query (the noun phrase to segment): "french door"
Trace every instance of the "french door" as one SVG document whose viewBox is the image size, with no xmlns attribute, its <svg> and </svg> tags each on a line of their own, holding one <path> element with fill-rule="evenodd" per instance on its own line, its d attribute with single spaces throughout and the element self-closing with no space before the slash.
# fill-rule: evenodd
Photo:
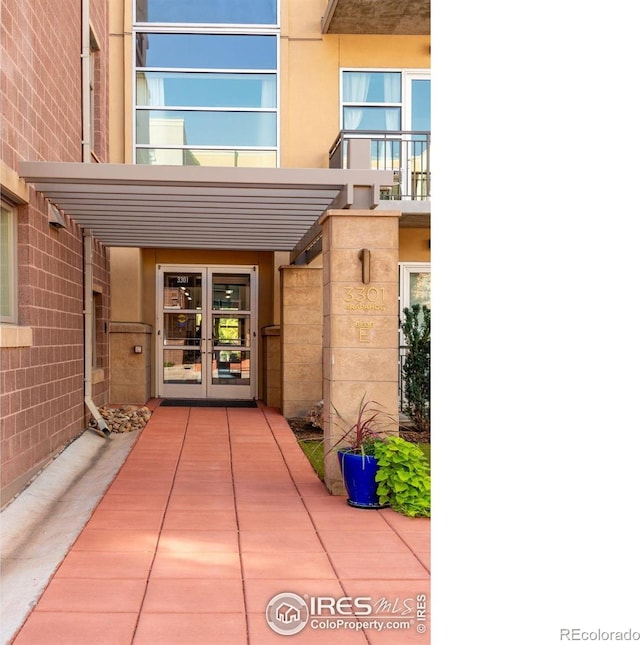
<svg viewBox="0 0 640 645">
<path fill-rule="evenodd" d="M 158 392 L 160 397 L 204 399 L 256 399 L 257 351 L 257 266 L 225 266 L 205 267 L 189 265 L 157 265 L 157 338 Z"/>
<path fill-rule="evenodd" d="M 431 195 L 430 178 L 430 143 L 431 121 L 431 83 L 430 72 L 406 72 L 404 85 L 403 108 L 403 117 L 404 129 L 412 133 L 404 137 L 405 153 L 402 158 L 406 160 L 405 169 L 401 181 L 401 193 L 411 199 L 424 200 Z M 424 133 L 428 133 L 426 140 Z"/>
<path fill-rule="evenodd" d="M 405 76 L 403 104 L 403 117 L 404 129 L 418 131 L 431 131 L 431 80 L 430 73 L 426 72 L 411 72 L 407 71 Z"/>
</svg>

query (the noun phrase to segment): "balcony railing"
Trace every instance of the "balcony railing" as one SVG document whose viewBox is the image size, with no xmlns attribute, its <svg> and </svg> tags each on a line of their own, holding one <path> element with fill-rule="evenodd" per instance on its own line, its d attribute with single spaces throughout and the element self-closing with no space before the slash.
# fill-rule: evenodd
<svg viewBox="0 0 640 645">
<path fill-rule="evenodd" d="M 342 130 L 334 142 L 329 152 L 329 168 L 368 167 L 381 170 L 391 170 L 395 173 L 393 186 L 384 188 L 380 198 L 390 200 L 427 200 L 431 195 L 430 148 L 430 131 L 397 131 L 393 132 L 379 131 Z M 368 159 L 359 162 L 356 167 L 350 159 L 350 144 L 356 140 L 370 142 Z"/>
</svg>

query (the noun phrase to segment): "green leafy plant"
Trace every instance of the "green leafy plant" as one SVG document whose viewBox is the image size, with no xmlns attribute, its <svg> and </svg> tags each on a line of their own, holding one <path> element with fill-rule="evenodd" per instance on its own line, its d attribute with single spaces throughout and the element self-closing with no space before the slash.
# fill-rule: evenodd
<svg viewBox="0 0 640 645">
<path fill-rule="evenodd" d="M 377 493 L 381 504 L 388 504 L 396 511 L 411 517 L 431 517 L 431 492 L 430 469 L 426 457 L 419 447 L 399 437 L 391 436 L 384 440 L 376 442 L 374 448 L 374 454 L 378 461 L 378 470 L 375 478 L 378 483 Z"/>
<path fill-rule="evenodd" d="M 333 406 L 335 412 L 343 427 L 343 434 L 330 450 L 348 450 L 355 453 L 359 452 L 363 455 L 374 455 L 374 445 L 386 436 L 384 425 L 392 420 L 391 416 L 382 410 L 379 403 L 366 399 L 366 392 L 360 400 L 355 421 L 351 423 L 345 420 L 338 410 Z"/>
<path fill-rule="evenodd" d="M 417 431 L 429 432 L 430 428 L 430 322 L 431 312 L 426 305 L 413 304 L 411 308 L 404 308 L 404 320 L 401 325 L 407 347 L 407 353 L 402 368 L 402 374 L 404 390 L 403 412 L 409 416 Z"/>
</svg>

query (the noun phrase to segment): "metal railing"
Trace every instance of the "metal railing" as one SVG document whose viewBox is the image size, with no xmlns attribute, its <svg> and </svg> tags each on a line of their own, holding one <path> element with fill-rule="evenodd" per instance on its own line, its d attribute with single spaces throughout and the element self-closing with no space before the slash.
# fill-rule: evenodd
<svg viewBox="0 0 640 645">
<path fill-rule="evenodd" d="M 398 131 L 392 132 L 379 131 L 341 130 L 329 151 L 329 168 L 348 168 L 349 142 L 355 139 L 370 140 L 370 168 L 378 170 L 392 170 L 394 174 L 394 182 L 392 186 L 383 188 L 381 199 L 392 200 L 427 200 L 431 195 L 430 146 L 430 131 Z"/>
<path fill-rule="evenodd" d="M 399 408 L 400 411 L 403 411 L 406 403 L 404 391 L 404 385 L 403 368 L 408 351 L 408 346 L 403 345 L 399 346 L 398 363 L 398 386 L 399 390 L 398 394 Z"/>
</svg>

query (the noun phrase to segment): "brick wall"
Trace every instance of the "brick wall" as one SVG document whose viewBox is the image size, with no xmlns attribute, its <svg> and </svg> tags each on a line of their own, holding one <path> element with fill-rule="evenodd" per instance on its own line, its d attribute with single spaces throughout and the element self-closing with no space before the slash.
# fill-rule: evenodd
<svg viewBox="0 0 640 645">
<path fill-rule="evenodd" d="M 0 415 L 1 425 L 0 470 L 3 506 L 54 455 L 85 428 L 88 418 L 84 404 L 83 231 L 65 215 L 66 228 L 54 229 L 48 223 L 47 203 L 31 186 L 28 204 L 18 206 L 18 325 L 32 329 L 32 345 L 23 347 L 4 347 L 0 349 Z M 0 80 L 1 159 L 4 165 L 18 172 L 19 160 L 82 161 L 81 62 L 81 4 L 79 0 L 0 0 L 1 59 Z M 96 405 L 107 403 L 109 380 L 107 323 L 110 309 L 108 250 L 94 241 L 93 288 L 97 294 L 96 347 L 93 396 Z M 96 133 L 94 149 L 99 160 L 108 161 L 107 136 L 107 0 L 91 0 L 91 24 L 101 49 L 96 62 Z"/>
<path fill-rule="evenodd" d="M 33 195 L 31 204 L 18 209 L 18 271 L 19 277 L 18 314 L 19 324 L 32 328 L 33 344 L 29 347 L 1 348 L 0 353 L 0 412 L 2 416 L 1 461 L 1 482 L 5 499 L 15 481 L 19 489 L 24 483 L 23 476 L 29 476 L 70 440 L 82 432 L 88 419 L 84 406 L 83 311 L 83 250 L 81 230 L 67 218 L 67 228 L 58 230 L 49 227 L 43 210 L 44 200 Z M 105 250 L 94 244 L 94 286 L 101 291 L 102 306 L 98 308 L 97 329 L 104 330 L 109 311 L 108 259 Z M 105 333 L 97 335 L 97 365 L 105 371 L 103 381 L 94 385 L 94 401 L 99 405 L 107 402 L 108 376 L 108 350 Z"/>
<path fill-rule="evenodd" d="M 82 134 L 81 105 L 82 96 L 81 75 L 81 0 L 1 0 L 1 57 L 0 112 L 3 124 L 1 156 L 4 162 L 15 169 L 19 160 L 80 161 Z M 107 0 L 92 0 L 90 7 L 90 22 L 101 49 L 96 57 L 96 79 L 95 150 L 100 161 L 108 161 L 107 129 L 108 107 L 107 77 L 108 49 Z"/>
</svg>

